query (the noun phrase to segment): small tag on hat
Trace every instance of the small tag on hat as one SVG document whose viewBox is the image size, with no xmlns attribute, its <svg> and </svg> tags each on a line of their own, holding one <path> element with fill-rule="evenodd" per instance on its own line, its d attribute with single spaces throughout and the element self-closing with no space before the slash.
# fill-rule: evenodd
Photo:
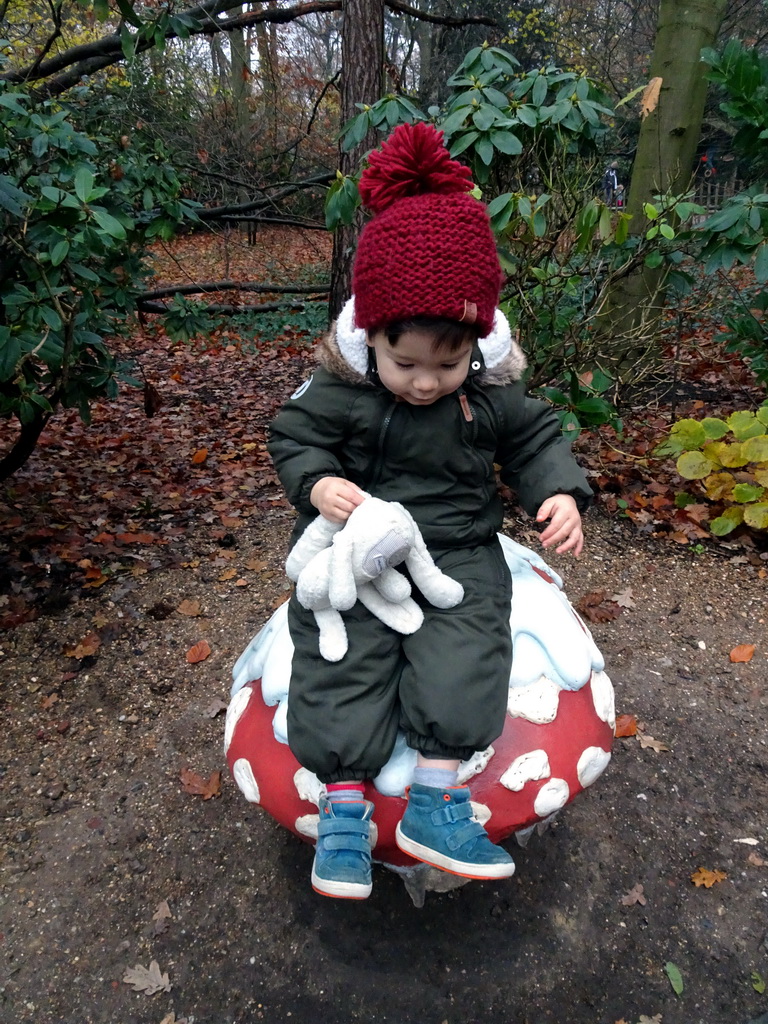
<svg viewBox="0 0 768 1024">
<path fill-rule="evenodd" d="M 477 319 L 477 304 L 465 299 L 464 302 L 464 310 L 462 316 L 459 318 L 459 322 L 463 322 L 471 324 L 475 323 Z"/>
</svg>

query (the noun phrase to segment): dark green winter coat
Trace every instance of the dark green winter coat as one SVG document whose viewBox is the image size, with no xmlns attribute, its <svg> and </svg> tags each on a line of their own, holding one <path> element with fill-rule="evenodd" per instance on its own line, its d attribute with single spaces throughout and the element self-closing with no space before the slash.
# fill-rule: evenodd
<svg viewBox="0 0 768 1024">
<path fill-rule="evenodd" d="M 479 348 L 472 353 L 469 375 L 461 389 L 427 406 L 413 406 L 396 398 L 370 374 L 365 378 L 348 366 L 332 335 L 320 346 L 318 371 L 295 392 L 271 425 L 268 448 L 288 497 L 300 514 L 295 536 L 318 514 L 308 499 L 315 482 L 326 476 L 345 477 L 378 498 L 401 502 L 413 515 L 429 548 L 469 547 L 489 542 L 502 527 L 502 504 L 497 492 L 494 462 L 501 467 L 501 480 L 515 491 L 523 508 L 533 516 L 543 501 L 558 493 L 571 494 L 583 509 L 592 493 L 549 404 L 525 397 L 521 378 L 526 362 L 516 343 L 501 366 L 487 372 Z"/>
</svg>

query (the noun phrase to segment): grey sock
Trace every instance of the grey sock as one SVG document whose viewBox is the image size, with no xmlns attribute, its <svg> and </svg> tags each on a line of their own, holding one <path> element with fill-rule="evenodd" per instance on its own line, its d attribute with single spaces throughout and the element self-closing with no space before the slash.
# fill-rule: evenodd
<svg viewBox="0 0 768 1024">
<path fill-rule="evenodd" d="M 357 789 L 352 789 L 348 790 L 342 789 L 336 789 L 327 792 L 327 799 L 332 803 L 336 801 L 365 801 L 364 793 Z"/>
<path fill-rule="evenodd" d="M 449 769 L 418 766 L 414 769 L 413 781 L 414 783 L 438 789 L 445 789 L 457 786 L 458 775 L 458 771 Z"/>
</svg>

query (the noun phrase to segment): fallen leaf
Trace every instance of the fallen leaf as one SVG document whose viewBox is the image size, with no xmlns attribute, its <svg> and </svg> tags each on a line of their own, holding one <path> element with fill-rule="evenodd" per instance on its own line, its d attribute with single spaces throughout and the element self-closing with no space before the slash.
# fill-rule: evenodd
<svg viewBox="0 0 768 1024">
<path fill-rule="evenodd" d="M 600 623 L 610 621 L 618 617 L 621 613 L 620 606 L 607 598 L 605 591 L 594 591 L 583 596 L 575 607 L 585 618 L 594 623 Z"/>
<path fill-rule="evenodd" d="M 169 920 L 173 916 L 168 905 L 167 901 L 163 900 L 159 905 L 152 918 L 153 924 L 153 935 L 158 936 L 163 934 L 169 929 Z"/>
<path fill-rule="evenodd" d="M 643 119 L 655 110 L 658 104 L 660 89 L 663 82 L 663 77 L 653 77 L 648 83 L 643 92 L 640 103 L 641 120 Z"/>
<path fill-rule="evenodd" d="M 673 962 L 665 962 L 665 971 L 669 979 L 671 985 L 677 996 L 681 995 L 684 989 L 683 979 L 679 969 Z"/>
<path fill-rule="evenodd" d="M 206 640 L 201 640 L 192 646 L 186 653 L 186 659 L 188 663 L 195 664 L 205 660 L 210 656 L 211 652 L 210 646 Z"/>
<path fill-rule="evenodd" d="M 238 587 L 245 587 L 249 585 L 248 581 L 241 577 L 241 578 L 236 581 L 234 585 Z"/>
<path fill-rule="evenodd" d="M 652 1017 L 647 1016 L 641 1014 L 639 1019 L 638 1024 L 661 1024 L 663 1019 L 661 1014 L 657 1014 Z"/>
<path fill-rule="evenodd" d="M 252 571 L 259 571 L 268 567 L 268 563 L 265 561 L 253 558 L 248 560 L 244 563 L 244 567 Z"/>
<path fill-rule="evenodd" d="M 757 994 L 764 994 L 766 990 L 766 982 L 762 976 L 758 971 L 753 971 L 751 974 L 751 979 L 752 985 Z"/>
<path fill-rule="evenodd" d="M 644 886 L 640 883 L 636 883 L 633 888 L 622 897 L 620 901 L 623 906 L 631 906 L 638 903 L 642 906 L 646 906 L 647 900 L 643 894 Z"/>
<path fill-rule="evenodd" d="M 243 520 L 234 516 L 221 515 L 220 518 L 222 525 L 228 528 L 235 528 L 243 525 Z"/>
<path fill-rule="evenodd" d="M 193 464 L 201 464 L 205 462 L 208 456 L 208 448 L 201 448 L 196 451 L 192 457 Z"/>
<path fill-rule="evenodd" d="M 207 800 L 220 795 L 221 789 L 221 771 L 214 771 L 207 780 L 186 766 L 181 770 L 180 777 L 183 789 L 191 795 L 200 795 L 203 799 Z"/>
<path fill-rule="evenodd" d="M 729 658 L 732 663 L 748 663 L 752 658 L 756 649 L 755 645 L 749 644 L 740 644 L 730 651 Z"/>
<path fill-rule="evenodd" d="M 768 865 L 768 861 L 767 861 L 754 851 L 751 851 L 747 858 L 748 862 L 757 867 L 762 867 Z"/>
<path fill-rule="evenodd" d="M 691 880 L 695 886 L 699 887 L 703 886 L 707 888 L 711 888 L 715 884 L 722 881 L 727 878 L 727 874 L 718 870 L 713 871 L 700 866 L 691 876 Z"/>
<path fill-rule="evenodd" d="M 616 717 L 615 732 L 615 737 L 630 737 L 636 735 L 638 728 L 637 717 L 633 714 L 621 714 Z"/>
<path fill-rule="evenodd" d="M 173 917 L 172 913 L 170 910 L 167 900 L 162 900 L 158 905 L 155 913 L 152 918 L 153 921 L 158 921 Z"/>
<path fill-rule="evenodd" d="M 201 613 L 201 605 L 199 601 L 195 600 L 184 599 L 176 609 L 179 613 L 189 617 L 198 617 Z"/>
<path fill-rule="evenodd" d="M 93 655 L 101 644 L 101 639 L 99 635 L 92 631 L 73 648 L 66 649 L 66 655 L 80 660 Z"/>
<path fill-rule="evenodd" d="M 116 539 L 125 544 L 151 544 L 155 542 L 156 538 L 154 534 L 147 532 L 142 532 L 138 533 L 126 533 L 118 534 Z"/>
<path fill-rule="evenodd" d="M 227 710 L 228 704 L 220 698 L 215 698 L 203 712 L 204 717 L 213 719 L 219 714 Z"/>
<path fill-rule="evenodd" d="M 59 699 L 58 694 L 52 693 L 47 697 L 43 699 L 41 706 L 43 710 L 49 710 Z"/>
<path fill-rule="evenodd" d="M 172 987 L 169 981 L 169 973 L 161 974 L 158 961 L 152 960 L 148 969 L 139 964 L 132 968 L 127 969 L 123 977 L 123 982 L 131 986 L 134 991 L 142 992 L 150 996 L 162 991 L 169 992 Z"/>
<path fill-rule="evenodd" d="M 227 581 L 235 578 L 238 574 L 238 570 L 233 567 L 226 570 L 218 576 L 218 581 Z"/>
<path fill-rule="evenodd" d="M 667 745 L 662 742 L 655 739 L 651 736 L 638 732 L 637 737 L 640 743 L 642 749 L 650 748 L 658 753 L 663 752 L 667 752 L 671 749 Z"/>
<path fill-rule="evenodd" d="M 623 608 L 634 609 L 636 606 L 633 596 L 632 588 L 628 587 L 625 590 L 613 595 L 611 600 Z"/>
</svg>

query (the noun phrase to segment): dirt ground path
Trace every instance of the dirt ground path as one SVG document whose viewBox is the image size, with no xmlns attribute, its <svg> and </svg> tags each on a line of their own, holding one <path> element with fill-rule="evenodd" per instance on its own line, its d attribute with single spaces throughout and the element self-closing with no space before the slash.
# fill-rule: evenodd
<svg viewBox="0 0 768 1024">
<path fill-rule="evenodd" d="M 472 883 L 449 894 L 428 894 L 424 909 L 415 909 L 399 877 L 377 868 L 372 898 L 362 904 L 323 899 L 308 886 L 312 850 L 245 801 L 225 772 L 220 796 L 205 801 L 182 790 L 178 775 L 186 765 L 205 777 L 222 768 L 223 717 L 211 702 L 227 700 L 232 665 L 286 587 L 281 569 L 291 514 L 278 509 L 234 533 L 232 565 L 257 557 L 266 562 L 258 583 L 244 588 L 220 581 L 208 532 L 191 530 L 179 538 L 176 565 L 97 591 L 0 637 L 3 710 L 0 752 L 2 795 L 0 1019 L 27 1024 L 242 1024 L 250 1021 L 395 1024 L 638 1024 L 738 1024 L 768 1020 L 768 995 L 759 991 L 768 975 L 768 636 L 765 581 L 754 564 L 708 551 L 698 555 L 642 537 L 593 510 L 587 520 L 588 548 L 580 561 L 551 558 L 573 601 L 590 591 L 630 592 L 635 607 L 592 629 L 616 688 L 618 712 L 634 713 L 668 752 L 642 747 L 636 738 L 616 740 L 612 763 L 593 789 L 565 809 L 553 828 L 516 852 L 517 874 L 507 883 Z M 168 977 L 171 991 L 135 992 L 122 980 L 127 969 L 154 961 Z M 63 650 L 85 637 L 96 621 L 106 640 L 71 680 Z M 758 645 L 751 663 L 731 664 L 728 652 L 741 642 Z M 727 875 L 709 888 L 694 886 L 690 876 L 701 867 Z M 205 638 L 213 654 L 195 666 L 185 662 L 185 651 Z M 201 617 L 176 612 L 181 601 L 203 595 Z M 679 968 L 684 988 L 677 996 L 664 968 L 669 962 Z M 621 899 L 639 884 L 645 901 L 623 906 Z"/>
</svg>

